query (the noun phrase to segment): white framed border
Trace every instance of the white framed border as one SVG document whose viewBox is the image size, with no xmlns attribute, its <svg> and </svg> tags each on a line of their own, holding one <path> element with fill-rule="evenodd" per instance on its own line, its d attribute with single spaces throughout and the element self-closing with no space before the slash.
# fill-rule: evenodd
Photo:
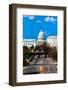
<svg viewBox="0 0 68 90">
<path fill-rule="evenodd" d="M 63 17 L 63 10 L 54 10 L 44 9 L 46 10 L 38 9 L 32 9 L 28 8 L 30 9 L 24 8 L 17 8 L 17 45 L 16 43 L 17 47 L 16 45 L 17 50 L 16 57 L 17 55 L 17 59 L 16 68 L 17 68 L 16 73 L 16 79 L 17 81 L 15 82 L 29 82 L 44 81 L 50 81 L 54 80 L 52 81 L 57 80 L 63 80 L 63 71 L 64 65 L 63 60 L 64 56 L 63 58 L 64 54 L 63 56 L 63 48 L 64 50 L 63 46 L 64 48 L 63 44 L 64 46 L 63 37 L 63 32 L 64 34 L 63 30 L 64 28 L 63 24 L 64 26 L 63 22 L 64 18 Z M 29 15 L 37 15 L 52 16 L 57 16 L 58 18 L 58 73 L 52 74 L 41 74 L 37 75 L 39 74 L 33 75 L 23 75 L 23 68 L 22 70 L 23 64 L 23 51 L 22 40 L 23 30 L 23 26 L 22 21 L 23 23 L 22 19 L 23 21 L 22 17 L 24 14 Z"/>
</svg>

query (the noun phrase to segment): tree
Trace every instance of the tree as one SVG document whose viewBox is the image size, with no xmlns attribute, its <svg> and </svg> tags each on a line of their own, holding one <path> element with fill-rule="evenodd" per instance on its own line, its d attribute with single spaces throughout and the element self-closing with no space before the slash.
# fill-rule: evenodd
<svg viewBox="0 0 68 90">
<path fill-rule="evenodd" d="M 49 50 L 48 54 L 49 56 L 50 57 L 55 61 L 57 62 L 57 48 L 55 47 L 50 47 Z"/>
<path fill-rule="evenodd" d="M 27 46 L 23 46 L 23 66 L 28 66 L 30 64 L 27 60 L 29 56 L 30 50 Z"/>
<path fill-rule="evenodd" d="M 42 46 L 42 48 L 45 54 L 45 59 L 47 57 L 49 50 L 49 44 L 46 42 L 44 42 Z"/>
</svg>

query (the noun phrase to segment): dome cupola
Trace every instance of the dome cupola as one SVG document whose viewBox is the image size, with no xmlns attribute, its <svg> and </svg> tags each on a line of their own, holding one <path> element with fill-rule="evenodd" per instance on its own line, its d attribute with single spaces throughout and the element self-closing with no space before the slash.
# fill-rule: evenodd
<svg viewBox="0 0 68 90">
<path fill-rule="evenodd" d="M 43 44 L 45 40 L 44 34 L 45 33 L 41 30 L 38 35 L 38 43 Z"/>
<path fill-rule="evenodd" d="M 38 40 L 41 39 L 39 40 L 44 40 L 44 32 L 41 31 L 43 30 L 41 30 L 38 35 Z"/>
</svg>

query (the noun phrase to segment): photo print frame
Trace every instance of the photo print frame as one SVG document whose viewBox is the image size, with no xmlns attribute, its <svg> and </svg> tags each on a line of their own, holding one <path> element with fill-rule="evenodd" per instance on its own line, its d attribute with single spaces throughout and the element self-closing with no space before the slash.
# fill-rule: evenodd
<svg viewBox="0 0 68 90">
<path fill-rule="evenodd" d="M 36 5 L 18 4 L 13 4 L 9 5 L 9 85 L 16 86 L 31 85 L 46 84 L 61 83 L 65 83 L 66 81 L 66 7 L 56 6 L 48 6 Z"/>
</svg>

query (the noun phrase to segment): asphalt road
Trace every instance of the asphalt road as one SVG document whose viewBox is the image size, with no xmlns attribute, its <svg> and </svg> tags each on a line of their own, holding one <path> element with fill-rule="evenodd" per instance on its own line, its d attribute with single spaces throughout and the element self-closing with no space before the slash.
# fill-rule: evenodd
<svg viewBox="0 0 68 90">
<path fill-rule="evenodd" d="M 31 74 L 44 73 L 57 73 L 57 63 L 53 63 L 55 62 L 50 58 L 38 58 L 38 60 L 33 60 L 33 61 L 30 66 L 28 66 L 24 67 L 23 72 L 23 74 Z"/>
</svg>

